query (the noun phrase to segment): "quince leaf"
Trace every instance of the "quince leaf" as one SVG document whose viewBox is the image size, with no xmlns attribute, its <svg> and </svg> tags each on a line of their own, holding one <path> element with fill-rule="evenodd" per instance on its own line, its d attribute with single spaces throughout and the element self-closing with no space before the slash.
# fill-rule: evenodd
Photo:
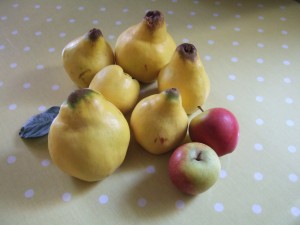
<svg viewBox="0 0 300 225">
<path fill-rule="evenodd" d="M 19 136 L 26 139 L 29 138 L 34 138 L 41 137 L 48 134 L 51 125 L 54 118 L 58 115 L 60 108 L 59 106 L 54 106 L 39 114 L 32 116 L 22 127 L 19 132 Z"/>
</svg>

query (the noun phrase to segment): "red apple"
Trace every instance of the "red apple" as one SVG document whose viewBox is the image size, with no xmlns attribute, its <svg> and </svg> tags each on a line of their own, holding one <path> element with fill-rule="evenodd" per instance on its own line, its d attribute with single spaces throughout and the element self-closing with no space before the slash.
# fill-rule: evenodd
<svg viewBox="0 0 300 225">
<path fill-rule="evenodd" d="M 237 145 L 239 136 L 239 125 L 237 120 L 233 113 L 228 110 L 224 108 L 211 108 L 197 115 L 191 119 L 189 126 L 189 134 L 192 141 L 196 142 L 200 142 L 205 144 L 211 147 L 217 153 L 219 157 L 234 151 Z"/>
<path fill-rule="evenodd" d="M 175 149 L 171 156 L 169 160 L 168 169 L 170 178 L 174 185 L 181 191 L 187 194 L 196 195 L 204 192 L 214 185 L 218 179 L 221 167 L 220 159 L 219 158 L 215 151 L 208 146 L 204 144 L 196 142 L 191 142 L 182 145 Z"/>
</svg>

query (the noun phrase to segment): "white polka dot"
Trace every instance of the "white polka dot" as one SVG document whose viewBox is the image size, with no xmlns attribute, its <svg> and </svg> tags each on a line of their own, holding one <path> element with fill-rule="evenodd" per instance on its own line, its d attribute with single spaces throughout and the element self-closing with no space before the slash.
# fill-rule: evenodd
<svg viewBox="0 0 300 225">
<path fill-rule="evenodd" d="M 290 65 L 291 64 L 289 60 L 284 60 L 283 63 L 285 65 Z"/>
<path fill-rule="evenodd" d="M 48 167 L 50 164 L 50 160 L 49 159 L 45 159 L 41 161 L 41 166 L 46 167 Z"/>
<path fill-rule="evenodd" d="M 297 182 L 298 180 L 298 176 L 296 174 L 292 173 L 291 174 L 290 173 L 288 177 L 291 182 Z"/>
<path fill-rule="evenodd" d="M 109 197 L 107 195 L 103 194 L 104 195 L 100 195 L 98 199 L 98 202 L 103 205 L 108 203 L 109 199 Z"/>
<path fill-rule="evenodd" d="M 286 120 L 286 125 L 290 127 L 293 127 L 295 124 L 296 123 L 292 120 Z"/>
<path fill-rule="evenodd" d="M 62 8 L 62 6 L 61 5 L 57 5 L 56 8 L 57 10 L 61 10 Z"/>
<path fill-rule="evenodd" d="M 189 29 L 192 29 L 193 27 L 193 25 L 192 24 L 188 24 L 186 27 Z"/>
<path fill-rule="evenodd" d="M 189 43 L 189 39 L 187 38 L 183 38 L 182 41 L 184 43 Z"/>
<path fill-rule="evenodd" d="M 291 79 L 288 77 L 286 77 L 282 80 L 286 83 L 291 83 Z"/>
<path fill-rule="evenodd" d="M 224 205 L 221 203 L 215 203 L 214 208 L 216 212 L 223 212 L 224 210 Z"/>
<path fill-rule="evenodd" d="M 264 20 L 264 17 L 260 15 L 261 16 L 258 16 L 259 21 L 260 20 Z"/>
<path fill-rule="evenodd" d="M 73 18 L 71 18 L 67 21 L 70 23 L 75 23 L 77 21 Z"/>
<path fill-rule="evenodd" d="M 219 176 L 219 177 L 223 179 L 227 177 L 227 172 L 223 169 L 221 169 Z"/>
<path fill-rule="evenodd" d="M 260 48 L 264 48 L 266 46 L 262 43 L 257 43 L 257 46 Z"/>
<path fill-rule="evenodd" d="M 115 39 L 115 35 L 108 35 L 108 39 L 112 40 Z"/>
<path fill-rule="evenodd" d="M 17 107 L 17 105 L 15 104 L 10 104 L 8 108 L 10 109 L 8 110 L 12 110 L 11 111 L 16 109 Z"/>
<path fill-rule="evenodd" d="M 1 44 L 0 46 L 0 50 L 4 50 L 5 49 L 5 45 Z"/>
<path fill-rule="evenodd" d="M 288 33 L 288 31 L 284 30 L 281 31 L 281 32 L 283 35 L 287 35 Z"/>
<path fill-rule="evenodd" d="M 2 21 L 7 20 L 7 16 L 1 16 L 1 19 Z"/>
<path fill-rule="evenodd" d="M 35 34 L 35 36 L 41 36 L 42 34 L 42 32 L 40 31 L 36 31 Z"/>
<path fill-rule="evenodd" d="M 48 52 L 52 53 L 55 52 L 55 48 L 54 47 L 50 47 L 49 49 L 48 47 Z"/>
<path fill-rule="evenodd" d="M 285 101 L 287 104 L 292 104 L 294 102 L 292 98 L 288 97 L 287 98 L 286 96 Z"/>
<path fill-rule="evenodd" d="M 235 96 L 231 95 L 227 95 L 226 99 L 227 97 L 227 100 L 231 101 L 235 100 Z"/>
<path fill-rule="evenodd" d="M 193 11 L 191 12 L 190 13 L 191 16 L 195 16 L 197 14 Z"/>
<path fill-rule="evenodd" d="M 82 11 L 86 8 L 83 6 L 79 6 L 78 9 L 80 11 Z"/>
<path fill-rule="evenodd" d="M 54 20 L 50 17 L 49 16 L 46 20 L 46 22 L 52 22 Z"/>
<path fill-rule="evenodd" d="M 7 163 L 10 164 L 14 164 L 16 161 L 16 156 L 12 155 L 10 156 L 8 156 L 7 159 Z"/>
<path fill-rule="evenodd" d="M 282 21 L 286 21 L 288 19 L 284 17 L 281 17 L 280 20 Z"/>
<path fill-rule="evenodd" d="M 152 165 L 148 166 L 146 169 L 146 171 L 148 174 L 152 174 L 156 172 L 156 168 Z"/>
<path fill-rule="evenodd" d="M 209 61 L 213 58 L 209 55 L 205 55 L 204 59 L 207 61 Z"/>
<path fill-rule="evenodd" d="M 259 125 L 263 125 L 264 123 L 264 122 L 261 118 L 257 118 L 259 119 L 256 119 L 256 124 Z"/>
<path fill-rule="evenodd" d="M 211 45 L 215 44 L 215 41 L 213 40 L 208 40 L 208 44 Z"/>
<path fill-rule="evenodd" d="M 27 16 L 25 16 L 24 18 L 23 16 L 23 21 L 29 21 L 31 19 Z"/>
<path fill-rule="evenodd" d="M 40 105 L 38 108 L 38 111 L 43 112 L 47 109 L 46 108 L 44 105 Z"/>
<path fill-rule="evenodd" d="M 258 151 L 262 151 L 263 149 L 263 145 L 259 143 L 255 143 L 254 146 L 255 150 Z"/>
<path fill-rule="evenodd" d="M 214 18 L 215 17 L 219 17 L 220 14 L 215 12 L 216 13 L 213 13 Z"/>
<path fill-rule="evenodd" d="M 288 146 L 288 150 L 290 153 L 294 153 L 298 150 L 297 149 L 295 146 L 291 145 Z"/>
<path fill-rule="evenodd" d="M 60 86 L 58 85 L 52 85 L 51 89 L 54 91 L 59 90 Z"/>
<path fill-rule="evenodd" d="M 254 179 L 258 181 L 259 181 L 263 180 L 263 174 L 259 172 L 255 172 L 254 175 Z"/>
<path fill-rule="evenodd" d="M 300 216 L 300 209 L 296 207 L 292 207 L 290 211 L 292 215 L 296 217 Z"/>
<path fill-rule="evenodd" d="M 231 80 L 236 80 L 236 75 L 232 74 L 231 74 L 227 77 Z"/>
<path fill-rule="evenodd" d="M 183 209 L 185 206 L 185 204 L 183 200 L 177 200 L 175 203 L 175 207 L 178 209 Z"/>
<path fill-rule="evenodd" d="M 19 4 L 18 3 L 15 3 L 11 6 L 15 8 L 19 7 Z"/>
<path fill-rule="evenodd" d="M 242 17 L 241 16 L 240 14 L 236 14 L 235 17 L 236 18 L 238 19 Z"/>
<path fill-rule="evenodd" d="M 122 11 L 125 13 L 126 13 L 130 10 L 128 8 L 124 8 Z"/>
<path fill-rule="evenodd" d="M 256 214 L 260 214 L 262 212 L 262 208 L 259 204 L 256 204 L 252 205 L 252 212 Z"/>
<path fill-rule="evenodd" d="M 38 64 L 37 66 L 36 64 L 36 69 L 39 70 L 43 70 L 44 69 L 44 65 L 40 64 Z"/>
<path fill-rule="evenodd" d="M 18 34 L 18 30 L 14 30 L 10 33 L 13 35 L 17 35 Z"/>
<path fill-rule="evenodd" d="M 144 207 L 147 205 L 147 200 L 144 198 L 139 198 L 137 201 L 138 206 L 143 208 Z"/>
<path fill-rule="evenodd" d="M 258 4 L 257 7 L 259 8 L 263 8 L 265 6 L 262 4 Z"/>
<path fill-rule="evenodd" d="M 169 11 L 168 9 L 167 14 L 172 15 L 174 14 L 174 11 L 170 10 Z"/>
<path fill-rule="evenodd" d="M 10 69 L 11 68 L 13 69 L 17 67 L 17 63 L 11 63 L 10 65 Z"/>
<path fill-rule="evenodd" d="M 232 44 L 234 46 L 239 46 L 241 44 L 237 41 L 233 41 Z"/>
<path fill-rule="evenodd" d="M 263 78 L 265 77 L 259 76 L 256 78 L 258 82 L 264 82 L 265 79 Z"/>
<path fill-rule="evenodd" d="M 122 24 L 122 21 L 119 20 L 115 22 L 115 26 L 116 25 L 118 26 Z"/>
<path fill-rule="evenodd" d="M 64 32 L 60 32 L 59 36 L 61 37 L 65 37 L 66 35 L 66 33 Z"/>
<path fill-rule="evenodd" d="M 63 193 L 61 198 L 63 198 L 61 199 L 65 202 L 69 202 L 72 198 L 72 197 L 71 193 L 67 192 L 65 193 Z"/>
<path fill-rule="evenodd" d="M 264 29 L 260 28 L 259 29 L 258 27 L 257 32 L 262 33 L 264 32 Z"/>
<path fill-rule="evenodd" d="M 241 30 L 240 27 L 235 27 L 234 30 L 238 32 Z"/>
<path fill-rule="evenodd" d="M 4 81 L 0 81 L 0 87 L 2 87 L 4 83 L 2 82 Z"/>
<path fill-rule="evenodd" d="M 262 102 L 264 99 L 264 97 L 260 96 L 256 96 L 256 101 L 258 102 Z"/>
<path fill-rule="evenodd" d="M 98 24 L 99 22 L 99 21 L 95 19 L 95 20 L 92 21 L 92 24 Z"/>
<path fill-rule="evenodd" d="M 214 25 L 211 25 L 210 28 L 212 30 L 216 30 L 218 28 Z"/>
<path fill-rule="evenodd" d="M 31 50 L 32 49 L 28 46 L 25 46 L 23 49 L 24 52 L 27 52 Z"/>
<path fill-rule="evenodd" d="M 41 7 L 39 6 L 41 5 L 38 4 L 34 5 L 35 10 L 36 9 L 39 9 Z"/>
<path fill-rule="evenodd" d="M 23 88 L 25 89 L 29 89 L 31 86 L 31 84 L 27 82 L 23 84 Z"/>
<path fill-rule="evenodd" d="M 106 9 L 105 7 L 101 7 L 100 10 L 101 11 L 103 12 L 107 10 Z"/>
<path fill-rule="evenodd" d="M 280 8 L 281 10 L 285 10 L 286 7 L 283 5 L 281 5 Z"/>
<path fill-rule="evenodd" d="M 29 189 L 24 192 L 24 197 L 27 198 L 32 198 L 33 197 L 35 193 L 33 189 Z"/>
<path fill-rule="evenodd" d="M 255 61 L 260 64 L 264 63 L 264 59 L 260 58 L 259 58 Z"/>
<path fill-rule="evenodd" d="M 232 63 L 233 61 L 234 63 L 239 61 L 237 57 L 232 57 L 231 59 Z"/>
<path fill-rule="evenodd" d="M 288 45 L 287 44 L 283 44 L 281 47 L 284 49 L 288 49 Z"/>
</svg>

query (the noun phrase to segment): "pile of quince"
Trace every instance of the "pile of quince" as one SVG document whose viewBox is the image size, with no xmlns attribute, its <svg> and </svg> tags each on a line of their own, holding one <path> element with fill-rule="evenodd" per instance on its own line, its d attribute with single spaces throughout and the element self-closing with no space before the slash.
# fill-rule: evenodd
<svg viewBox="0 0 300 225">
<path fill-rule="evenodd" d="M 78 88 L 70 94 L 65 102 L 61 105 L 59 113 L 51 125 L 48 140 L 49 151 L 53 162 L 61 169 L 70 175 L 86 181 L 98 181 L 112 174 L 124 161 L 129 145 L 131 132 L 138 143 L 148 152 L 159 155 L 173 150 L 179 146 L 186 137 L 190 115 L 196 111 L 198 106 L 202 106 L 208 97 L 210 90 L 210 83 L 196 48 L 193 44 L 184 43 L 177 46 L 172 36 L 168 33 L 166 24 L 163 14 L 158 11 L 148 11 L 141 22 L 128 28 L 117 39 L 114 50 L 105 39 L 101 31 L 95 28 L 66 45 L 62 53 L 63 65 L 66 72 Z M 141 98 L 142 87 L 157 82 L 157 93 Z M 125 118 L 129 113 L 130 119 Z"/>
</svg>

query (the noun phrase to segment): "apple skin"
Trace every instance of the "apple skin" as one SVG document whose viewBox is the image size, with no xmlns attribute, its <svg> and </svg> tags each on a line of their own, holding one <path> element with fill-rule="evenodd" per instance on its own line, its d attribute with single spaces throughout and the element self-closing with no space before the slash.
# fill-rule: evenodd
<svg viewBox="0 0 300 225">
<path fill-rule="evenodd" d="M 218 156 L 215 151 L 208 146 L 202 143 L 195 142 L 191 142 L 182 145 L 176 148 L 172 154 L 169 160 L 168 169 L 169 175 L 172 182 L 181 192 L 191 195 L 197 195 L 204 192 L 214 185 L 218 179 L 220 174 L 221 166 L 220 160 Z"/>
<path fill-rule="evenodd" d="M 228 110 L 224 108 L 211 108 L 197 115 L 191 119 L 189 126 L 189 134 L 192 141 L 196 142 L 200 142 L 205 144 L 209 146 L 216 151 L 219 157 L 230 153 L 234 151 L 238 143 L 239 135 L 239 124 L 236 118 L 233 113 Z"/>
</svg>

